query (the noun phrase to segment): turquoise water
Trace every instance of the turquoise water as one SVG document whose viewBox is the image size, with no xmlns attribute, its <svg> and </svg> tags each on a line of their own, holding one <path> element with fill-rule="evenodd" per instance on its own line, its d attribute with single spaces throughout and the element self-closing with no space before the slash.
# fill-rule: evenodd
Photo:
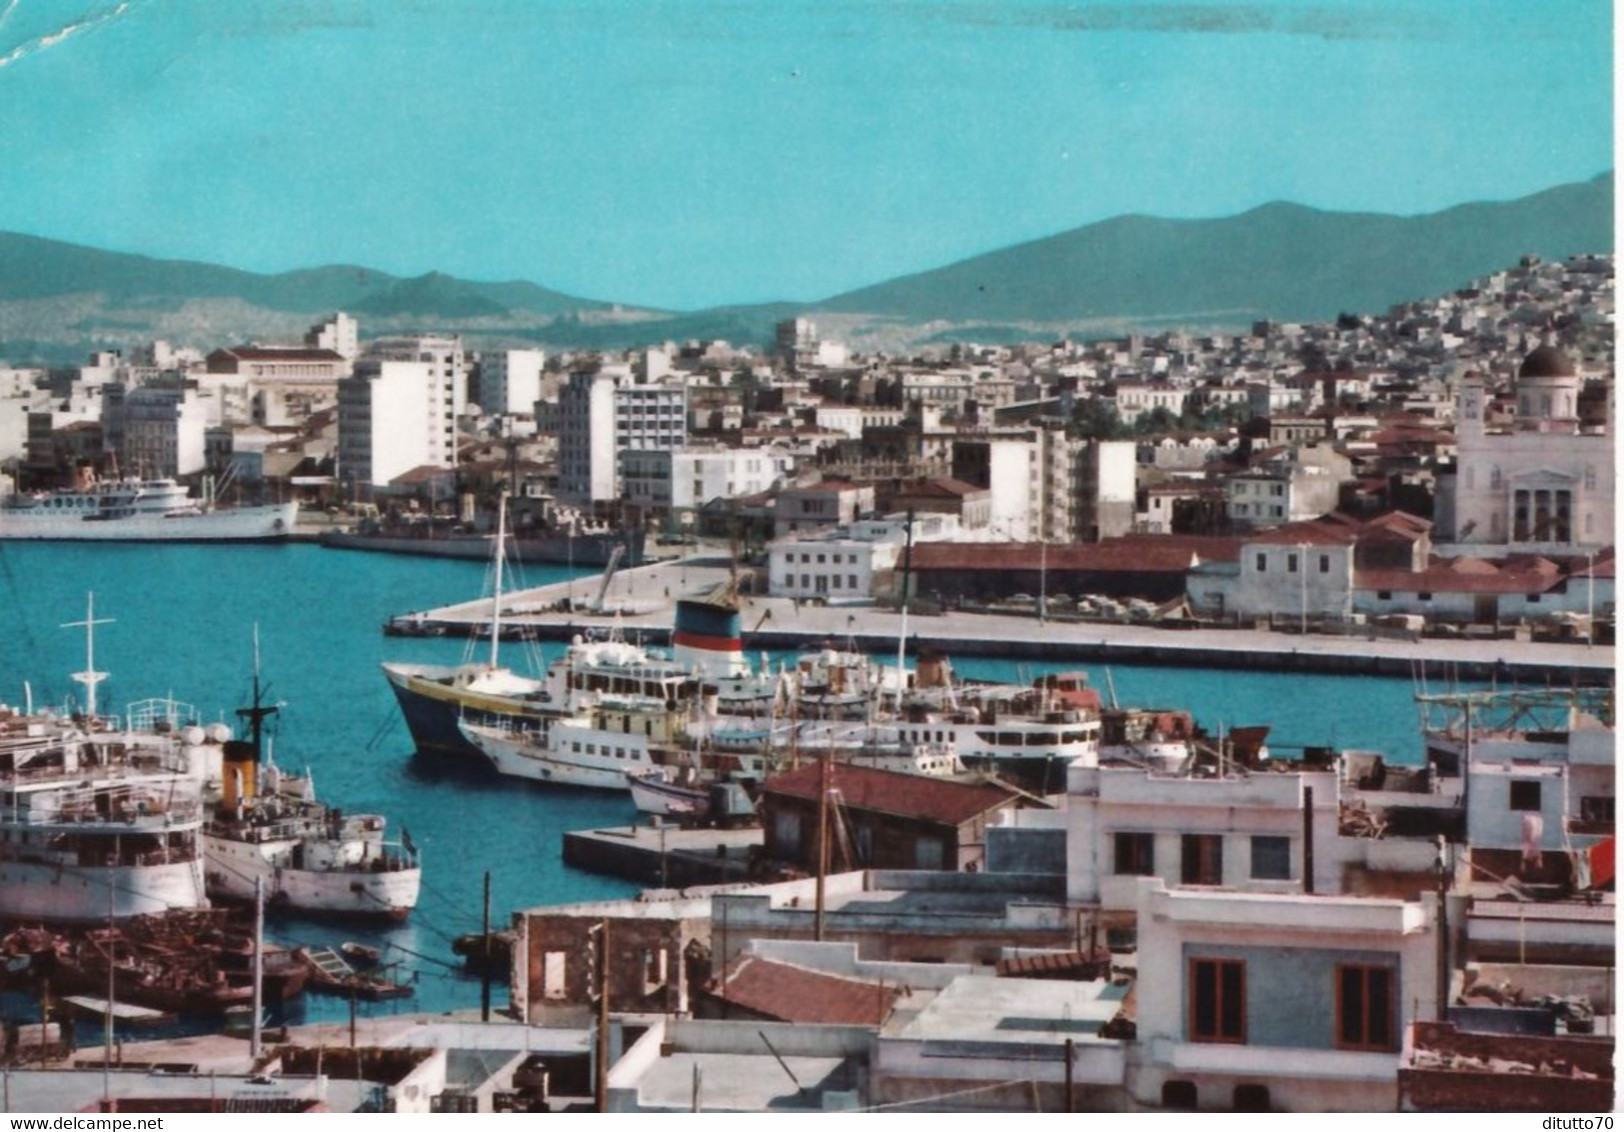
<svg viewBox="0 0 1624 1132">
<path fill-rule="evenodd" d="M 478 1005 L 479 984 L 461 975 L 448 941 L 480 926 L 483 874 L 492 873 L 493 921 L 501 926 L 520 907 L 631 895 L 636 886 L 567 869 L 560 860 L 563 831 L 629 822 L 635 812 L 624 795 L 549 792 L 528 784 L 472 777 L 416 756 L 378 664 L 388 659 L 459 663 L 470 644 L 459 640 L 384 638 L 379 627 L 391 615 L 478 596 L 489 585 L 483 564 L 332 551 L 309 545 L 236 547 L 4 544 L 0 557 L 0 701 L 22 703 L 26 681 L 37 705 L 59 704 L 80 691 L 67 675 L 85 667 L 85 630 L 60 627 L 85 616 L 87 593 L 95 593 L 95 614 L 112 622 L 97 629 L 95 667 L 110 674 L 101 687 L 99 708 L 110 713 L 139 698 L 170 695 L 196 706 L 204 719 L 228 719 L 249 697 L 255 625 L 269 700 L 282 704 L 272 747 L 283 767 L 312 770 L 320 798 L 347 810 L 384 813 L 397 831 L 404 824 L 424 854 L 423 898 L 408 925 L 383 931 L 289 919 L 272 932 L 284 942 L 333 944 L 348 938 L 393 945 L 389 956 L 419 980 L 415 998 L 360 1007 L 362 1014 Z M 1274 745 L 1331 744 L 1378 749 L 1403 762 L 1420 757 L 1409 680 L 1118 667 L 1110 675 L 1123 704 L 1188 708 L 1208 728 L 1270 722 Z M 1067 667 L 958 657 L 954 667 L 963 676 L 1013 680 Z M 307 997 L 304 1018 L 342 1018 L 348 1005 Z M 566 570 L 529 568 L 514 586 L 563 580 Z M 561 645 L 528 659 L 510 646 L 502 659 L 518 668 L 546 662 Z M 1104 690 L 1105 672 L 1096 668 L 1091 679 Z"/>
</svg>

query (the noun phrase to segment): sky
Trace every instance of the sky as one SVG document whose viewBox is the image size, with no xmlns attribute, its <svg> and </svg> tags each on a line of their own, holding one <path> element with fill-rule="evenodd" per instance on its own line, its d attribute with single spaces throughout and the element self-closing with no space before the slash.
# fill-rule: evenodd
<svg viewBox="0 0 1624 1132">
<path fill-rule="evenodd" d="M 1614 165 L 1611 0 L 1455 0 L 1051 3 L 1040 0 L 279 0 L 0 0 L 0 228 L 114 250 L 270 272 L 344 262 L 409 276 L 437 270 L 475 280 L 523 279 L 582 297 L 680 310 L 732 303 L 813 300 L 1123 214 L 1224 217 L 1276 199 L 1336 210 L 1419 214 L 1474 200 L 1504 200 L 1599 174 Z"/>
</svg>

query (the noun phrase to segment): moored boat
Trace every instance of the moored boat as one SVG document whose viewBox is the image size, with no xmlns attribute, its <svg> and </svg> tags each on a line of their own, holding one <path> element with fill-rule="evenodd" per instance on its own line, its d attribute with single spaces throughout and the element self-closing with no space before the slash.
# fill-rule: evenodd
<svg viewBox="0 0 1624 1132">
<path fill-rule="evenodd" d="M 171 479 L 129 479 L 87 482 L 75 488 L 11 495 L 0 507 L 0 539 L 82 541 L 177 541 L 181 542 L 276 541 L 291 537 L 297 517 L 297 502 L 228 507 L 193 498 L 184 486 Z"/>
<path fill-rule="evenodd" d="M 91 597 L 86 619 L 64 627 L 86 628 L 87 666 L 73 677 L 87 689 L 82 709 L 68 714 L 38 713 L 0 706 L 0 920 L 51 923 L 102 923 L 171 910 L 206 908 L 200 835 L 203 816 L 198 753 L 175 736 L 147 733 L 98 712 L 96 688 L 106 674 L 94 670 L 94 629 L 98 625 Z M 128 715 L 132 720 L 142 709 L 136 704 Z"/>
<path fill-rule="evenodd" d="M 317 801 L 312 777 L 285 774 L 269 756 L 262 759 L 262 724 L 277 708 L 263 705 L 256 665 L 252 707 L 240 710 L 250 723 L 251 741 L 228 741 L 218 748 L 220 793 L 212 815 L 202 831 L 209 893 L 216 898 L 240 902 L 262 897 L 271 909 L 313 914 L 338 914 L 368 918 L 405 919 L 416 904 L 421 886 L 421 867 L 416 847 L 404 831 L 398 842 L 386 839 L 386 818 L 373 814 L 347 814 Z"/>
</svg>

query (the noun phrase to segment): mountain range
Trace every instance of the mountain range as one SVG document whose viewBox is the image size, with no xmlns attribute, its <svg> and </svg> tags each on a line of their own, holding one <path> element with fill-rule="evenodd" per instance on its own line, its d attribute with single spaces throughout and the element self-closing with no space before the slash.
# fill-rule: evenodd
<svg viewBox="0 0 1624 1132">
<path fill-rule="evenodd" d="M 337 265 L 273 274 L 105 251 L 14 233 L 0 233 L 0 358 L 13 364 L 78 362 L 86 352 L 156 339 L 205 348 L 242 342 L 297 343 L 308 325 L 337 309 L 355 314 L 366 335 L 412 329 L 462 333 L 474 346 L 541 344 L 551 348 L 611 348 L 697 338 L 763 345 L 782 317 L 811 315 L 825 332 L 862 348 L 896 350 L 947 339 L 1006 341 L 1069 335 L 1082 338 L 1177 327 L 1195 331 L 1243 328 L 1258 320 L 1321 321 L 1345 312 L 1379 313 L 1400 302 L 1445 294 L 1534 253 L 1550 259 L 1614 251 L 1612 172 L 1510 201 L 1474 203 L 1420 216 L 1330 212 L 1282 202 L 1225 218 L 1188 220 L 1126 215 L 813 302 L 722 307 L 690 312 L 657 311 L 566 295 L 531 282 L 472 282 L 436 272 L 407 279 L 360 266 Z"/>
</svg>

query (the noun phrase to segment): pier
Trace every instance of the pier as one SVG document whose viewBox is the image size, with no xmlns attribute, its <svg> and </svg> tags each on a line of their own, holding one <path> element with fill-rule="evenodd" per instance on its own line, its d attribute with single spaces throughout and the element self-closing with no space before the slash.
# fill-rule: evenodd
<svg viewBox="0 0 1624 1132">
<path fill-rule="evenodd" d="M 684 829 L 672 824 L 604 828 L 563 834 L 563 859 L 566 865 L 599 874 L 614 876 L 663 889 L 751 881 L 751 864 L 763 843 L 763 832 L 759 827 L 742 829 Z"/>
<path fill-rule="evenodd" d="M 982 656 L 1079 664 L 1121 664 L 1346 675 L 1412 676 L 1419 668 L 1441 679 L 1547 681 L 1593 685 L 1611 681 L 1615 663 L 1613 646 L 1521 641 L 1510 638 L 1436 638 L 1371 629 L 1365 635 L 1303 634 L 1229 627 L 1176 628 L 1148 623 L 1075 619 L 1067 616 L 949 611 L 929 614 L 910 612 L 906 622 L 908 652 L 930 649 L 951 656 Z M 676 599 L 721 584 L 730 574 L 726 558 L 694 555 L 615 572 L 606 588 L 601 574 L 503 594 L 501 620 L 504 638 L 559 641 L 613 633 L 654 646 L 668 643 Z M 899 611 L 866 603 L 816 605 L 787 598 L 745 595 L 740 601 L 745 651 L 805 649 L 828 641 L 873 653 L 895 652 L 904 626 Z M 489 597 L 427 610 L 405 612 L 392 619 L 386 631 L 410 635 L 487 636 L 493 615 Z"/>
</svg>

